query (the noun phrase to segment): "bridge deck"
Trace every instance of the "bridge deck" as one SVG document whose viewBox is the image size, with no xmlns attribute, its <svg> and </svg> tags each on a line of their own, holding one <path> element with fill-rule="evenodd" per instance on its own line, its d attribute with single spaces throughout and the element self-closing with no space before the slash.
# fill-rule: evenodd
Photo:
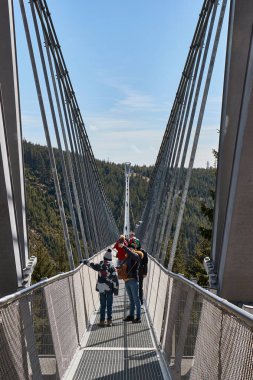
<svg viewBox="0 0 253 380">
<path fill-rule="evenodd" d="M 142 310 L 142 324 L 135 324 L 123 322 L 123 318 L 128 312 L 128 298 L 124 291 L 124 284 L 121 280 L 119 296 L 114 297 L 113 312 L 113 327 L 102 327 L 98 326 L 99 318 L 99 309 L 94 313 L 90 327 L 84 339 L 66 378 L 76 380 L 86 379 L 93 380 L 103 379 L 112 380 L 143 379 L 148 380 L 169 378 L 158 352 L 151 331 L 145 309 Z"/>
</svg>

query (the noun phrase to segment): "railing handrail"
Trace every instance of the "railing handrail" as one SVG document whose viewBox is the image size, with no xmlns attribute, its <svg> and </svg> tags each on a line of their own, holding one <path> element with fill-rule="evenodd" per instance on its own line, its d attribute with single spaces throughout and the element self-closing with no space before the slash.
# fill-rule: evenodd
<svg viewBox="0 0 253 380">
<path fill-rule="evenodd" d="M 183 283 L 195 290 L 198 293 L 202 295 L 206 298 L 212 303 L 229 313 L 233 314 L 235 316 L 240 318 L 248 325 L 252 328 L 253 326 L 253 315 L 233 304 L 225 299 L 218 296 L 205 289 L 194 283 L 180 274 L 173 273 L 162 266 L 155 258 L 150 255 L 148 255 L 150 259 L 156 263 L 160 267 L 163 272 L 167 273 L 169 277 L 176 279 L 182 283 Z M 23 289 L 12 294 L 1 298 L 0 301 L 0 307 L 6 306 L 31 293 L 35 290 L 42 288 L 48 285 L 60 280 L 71 276 L 78 272 L 83 264 L 81 264 L 76 268 L 68 272 L 59 274 L 51 278 L 47 279 L 41 281 L 36 284 L 32 285 L 28 288 Z M 90 260 L 93 259 L 107 248 L 105 248 L 94 255 L 88 259 Z"/>
<path fill-rule="evenodd" d="M 43 288 L 48 285 L 65 278 L 69 277 L 73 275 L 79 271 L 83 264 L 80 264 L 79 266 L 74 269 L 70 271 L 58 274 L 50 278 L 47 278 L 35 284 L 11 294 L 0 298 L 0 308 L 6 306 L 31 293 L 35 290 L 42 288 Z M 92 260 L 93 259 L 98 255 L 105 250 L 106 250 L 106 247 L 89 258 L 88 260 Z"/>
<path fill-rule="evenodd" d="M 161 269 L 171 277 L 178 280 L 183 283 L 189 286 L 197 292 L 201 294 L 211 302 L 222 309 L 232 314 L 237 317 L 241 318 L 244 322 L 252 328 L 253 326 L 253 315 L 233 304 L 227 300 L 216 295 L 205 289 L 193 282 L 186 278 L 181 274 L 177 274 L 170 271 L 163 267 L 161 263 L 158 262 L 155 258 L 150 255 L 148 255 L 150 259 L 154 261 Z"/>
</svg>

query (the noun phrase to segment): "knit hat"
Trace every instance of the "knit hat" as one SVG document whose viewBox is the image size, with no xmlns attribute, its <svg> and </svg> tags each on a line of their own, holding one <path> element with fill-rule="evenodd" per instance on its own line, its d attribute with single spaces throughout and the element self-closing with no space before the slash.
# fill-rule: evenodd
<svg viewBox="0 0 253 380">
<path fill-rule="evenodd" d="M 109 248 L 108 248 L 104 255 L 104 259 L 110 261 L 112 261 L 112 250 Z"/>
</svg>

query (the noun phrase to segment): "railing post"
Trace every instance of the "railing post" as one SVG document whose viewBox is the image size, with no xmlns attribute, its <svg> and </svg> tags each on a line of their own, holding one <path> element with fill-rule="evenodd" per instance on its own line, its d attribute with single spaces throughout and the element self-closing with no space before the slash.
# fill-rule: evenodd
<svg viewBox="0 0 253 380">
<path fill-rule="evenodd" d="M 23 325 L 23 330 L 26 343 L 26 348 L 30 359 L 30 363 L 32 371 L 32 378 L 38 380 L 42 380 L 42 376 L 41 369 L 36 343 L 35 337 L 34 333 L 33 320 L 31 313 L 31 303 L 27 297 L 20 301 L 19 305 L 21 314 L 21 318 Z"/>
</svg>

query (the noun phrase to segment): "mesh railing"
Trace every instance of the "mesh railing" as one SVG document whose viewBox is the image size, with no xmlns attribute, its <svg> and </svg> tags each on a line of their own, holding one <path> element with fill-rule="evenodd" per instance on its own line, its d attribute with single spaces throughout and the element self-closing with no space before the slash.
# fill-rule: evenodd
<svg viewBox="0 0 253 380">
<path fill-rule="evenodd" d="M 98 294 L 95 290 L 96 278 L 96 273 L 88 267 L 82 265 L 75 270 L 44 281 L 31 287 L 0 300 L 0 379 L 9 380 L 40 379 L 44 378 L 61 379 L 69 366 L 86 330 L 91 315 L 98 303 Z M 102 258 L 102 251 L 90 259 L 97 262 Z"/>
<path fill-rule="evenodd" d="M 206 380 L 249 380 L 253 378 L 253 316 L 226 301 L 192 283 L 182 276 L 168 272 L 154 259 L 150 257 L 149 273 L 144 282 L 144 291 L 148 312 L 152 327 L 171 372 L 173 379 Z M 84 335 L 91 315 L 98 303 L 98 294 L 95 290 L 96 273 L 86 266 L 80 266 L 76 270 L 60 275 L 0 300 L 0 379 L 8 380 L 39 379 L 61 379 L 65 374 Z M 101 258 L 102 252 L 91 258 L 97 263 Z"/>
<path fill-rule="evenodd" d="M 144 282 L 144 291 L 148 312 L 155 335 L 171 372 L 173 379 L 194 380 L 253 380 L 253 317 L 249 314 L 225 300 L 220 298 L 186 279 L 182 276 L 167 271 L 154 259 L 150 256 L 149 273 Z"/>
</svg>

